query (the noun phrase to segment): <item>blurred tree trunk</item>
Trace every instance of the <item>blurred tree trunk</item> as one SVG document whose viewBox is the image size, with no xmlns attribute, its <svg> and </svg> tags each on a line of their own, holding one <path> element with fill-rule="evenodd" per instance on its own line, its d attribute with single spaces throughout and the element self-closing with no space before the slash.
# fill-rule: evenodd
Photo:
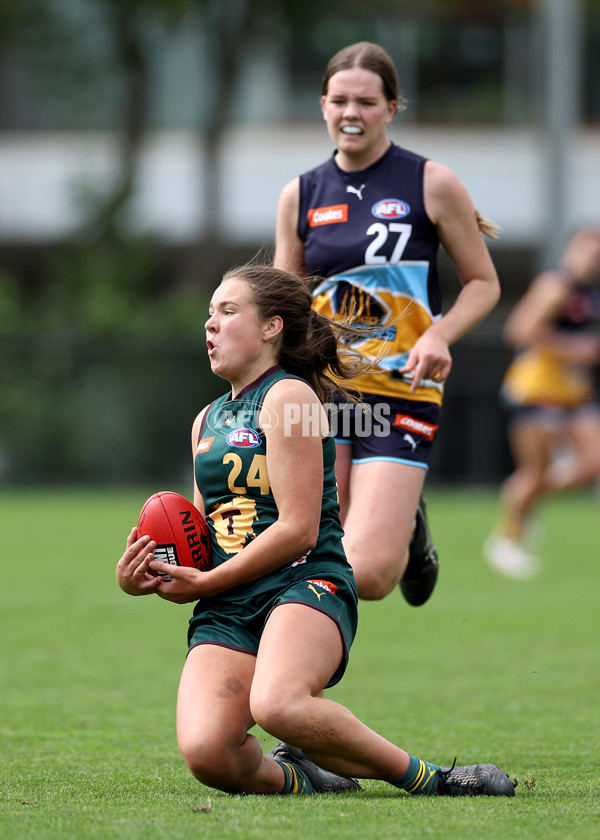
<svg viewBox="0 0 600 840">
<path fill-rule="evenodd" d="M 135 192 L 140 153 L 149 128 L 150 88 L 150 74 L 153 57 L 146 36 L 147 23 L 156 20 L 167 25 L 181 22 L 190 7 L 190 0 L 95 0 L 105 12 L 123 91 L 119 124 L 118 171 L 112 184 L 104 195 L 99 197 L 87 228 L 97 238 L 110 240 L 118 238 L 123 214 Z"/>
<path fill-rule="evenodd" d="M 149 63 L 142 37 L 138 12 L 127 4 L 114 3 L 110 0 L 108 4 L 109 18 L 115 52 L 120 68 L 123 81 L 118 157 L 118 169 L 113 184 L 97 205 L 88 226 L 91 233 L 99 239 L 113 240 L 118 237 L 122 213 L 127 207 L 135 191 L 140 152 L 143 141 L 148 129 L 149 101 Z"/>
<path fill-rule="evenodd" d="M 226 233 L 222 228 L 223 197 L 221 187 L 223 159 L 222 154 L 224 134 L 231 121 L 231 115 L 245 56 L 250 48 L 255 47 L 265 5 L 264 0 L 196 0 L 201 13 L 198 20 L 207 44 L 210 74 L 203 82 L 210 87 L 209 105 L 199 130 L 199 140 L 203 150 L 205 163 L 203 189 L 201 199 L 203 207 L 203 224 L 192 247 L 189 260 L 184 268 L 182 280 L 184 284 L 196 285 L 200 280 L 214 286 L 226 265 Z"/>
</svg>

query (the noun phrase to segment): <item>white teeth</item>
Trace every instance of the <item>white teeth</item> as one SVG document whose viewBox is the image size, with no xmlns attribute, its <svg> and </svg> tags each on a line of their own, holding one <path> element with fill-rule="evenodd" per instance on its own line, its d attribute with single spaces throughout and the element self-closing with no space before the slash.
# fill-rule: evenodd
<svg viewBox="0 0 600 840">
<path fill-rule="evenodd" d="M 362 130 L 357 126 L 345 126 L 340 130 L 344 133 L 351 134 L 358 134 L 362 133 Z"/>
</svg>

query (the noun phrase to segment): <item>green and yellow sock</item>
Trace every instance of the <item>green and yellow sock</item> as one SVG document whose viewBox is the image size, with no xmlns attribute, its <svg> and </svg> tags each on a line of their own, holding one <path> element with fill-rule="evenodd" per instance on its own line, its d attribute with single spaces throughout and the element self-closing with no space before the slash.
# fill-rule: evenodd
<svg viewBox="0 0 600 840">
<path fill-rule="evenodd" d="M 402 777 L 390 783 L 395 786 L 403 789 L 412 794 L 431 794 L 434 792 L 435 780 L 439 766 L 410 755 L 409 767 Z"/>
<path fill-rule="evenodd" d="M 307 775 L 298 767 L 282 760 L 275 758 L 274 760 L 282 767 L 285 777 L 285 782 L 282 794 L 301 795 L 314 793 L 314 789 Z"/>
</svg>

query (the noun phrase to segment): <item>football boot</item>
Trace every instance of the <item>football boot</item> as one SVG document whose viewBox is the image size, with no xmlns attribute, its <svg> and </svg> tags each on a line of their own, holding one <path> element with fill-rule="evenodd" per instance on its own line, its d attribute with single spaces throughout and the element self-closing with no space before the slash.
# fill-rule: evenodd
<svg viewBox="0 0 600 840">
<path fill-rule="evenodd" d="M 307 758 L 301 749 L 284 742 L 279 742 L 267 755 L 272 758 L 291 764 L 304 772 L 311 783 L 316 793 L 330 793 L 362 789 L 358 781 L 323 769 Z"/>
<path fill-rule="evenodd" d="M 495 764 L 480 764 L 456 767 L 454 763 L 451 767 L 440 767 L 437 773 L 433 794 L 441 796 L 514 796 L 517 782 L 510 779 L 508 775 Z"/>
<path fill-rule="evenodd" d="M 439 561 L 437 551 L 430 534 L 427 518 L 425 498 L 421 495 L 417 508 L 415 520 L 415 525 L 409 547 L 409 559 L 404 575 L 399 584 L 402 593 L 406 601 L 413 606 L 421 606 L 429 599 L 436 585 L 439 569 Z"/>
</svg>

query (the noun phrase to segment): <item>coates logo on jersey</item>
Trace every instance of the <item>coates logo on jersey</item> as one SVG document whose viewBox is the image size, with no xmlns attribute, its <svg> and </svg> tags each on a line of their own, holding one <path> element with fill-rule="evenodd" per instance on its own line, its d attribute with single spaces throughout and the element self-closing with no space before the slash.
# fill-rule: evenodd
<svg viewBox="0 0 600 840">
<path fill-rule="evenodd" d="M 261 438 L 257 432 L 250 428 L 239 428 L 229 433 L 226 440 L 229 445 L 242 448 L 253 448 L 259 446 L 261 442 Z"/>
<path fill-rule="evenodd" d="M 196 453 L 197 455 L 205 452 L 209 451 L 216 436 L 212 436 L 210 437 L 203 438 L 197 443 Z"/>
<path fill-rule="evenodd" d="M 308 212 L 308 221 L 310 227 L 340 223 L 344 223 L 348 221 L 348 204 L 341 204 L 324 207 L 310 209 Z"/>
<path fill-rule="evenodd" d="M 394 220 L 402 218 L 406 216 L 410 213 L 410 206 L 405 202 L 395 198 L 389 198 L 377 202 L 371 209 L 372 214 L 377 218 L 385 220 Z"/>
</svg>

